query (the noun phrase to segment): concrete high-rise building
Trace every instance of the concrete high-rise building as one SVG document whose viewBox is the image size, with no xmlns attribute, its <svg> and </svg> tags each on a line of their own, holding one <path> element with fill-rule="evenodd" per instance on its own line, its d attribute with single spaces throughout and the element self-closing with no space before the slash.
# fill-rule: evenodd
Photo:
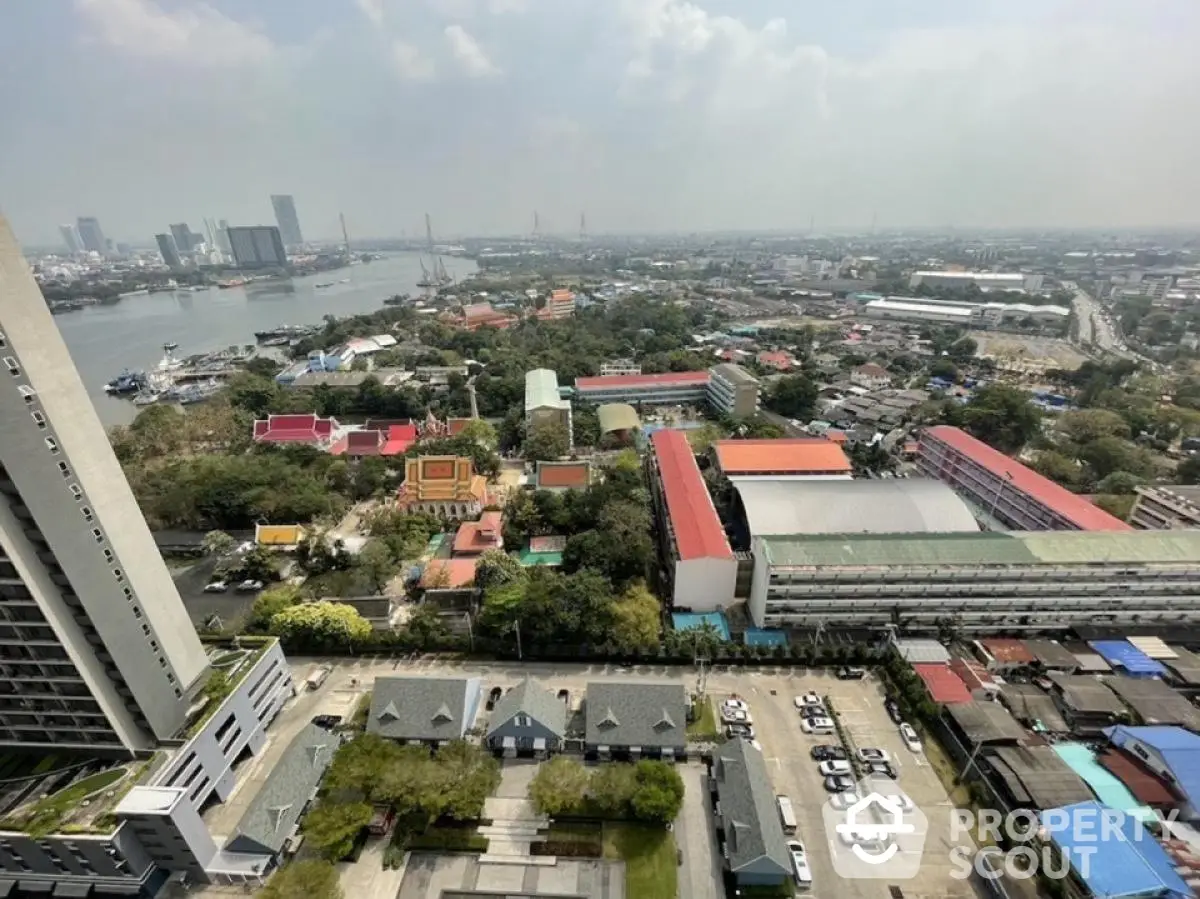
<svg viewBox="0 0 1200 899">
<path fill-rule="evenodd" d="M 68 223 L 59 226 L 59 230 L 68 253 L 72 255 L 82 252 L 83 246 L 79 232 L 76 225 Z"/>
<path fill-rule="evenodd" d="M 229 227 L 226 231 L 236 265 L 240 268 L 260 268 L 283 267 L 287 264 L 286 252 L 279 228 L 272 226 Z"/>
<path fill-rule="evenodd" d="M 215 236 L 218 248 L 225 258 L 231 258 L 233 254 L 229 239 L 228 232 L 229 226 L 227 220 L 221 219 L 218 223 L 218 229 Z"/>
<path fill-rule="evenodd" d="M 285 246 L 291 247 L 301 245 L 303 240 L 293 195 L 272 195 L 271 200 L 278 226 Z"/>
<path fill-rule="evenodd" d="M 205 653 L 46 304 L 5 220 L 0 219 L 0 367 L 9 374 L 0 390 L 0 746 L 129 755 L 177 736 L 197 686 L 209 669 Z"/>
<path fill-rule="evenodd" d="M 185 223 L 177 223 L 169 226 L 170 232 L 173 238 L 177 252 L 181 254 L 189 254 L 192 250 L 192 233 L 189 226 Z"/>
<path fill-rule="evenodd" d="M 173 269 L 177 269 L 182 267 L 182 260 L 176 248 L 174 240 L 171 234 L 165 233 L 158 233 L 155 237 L 163 262 L 169 267 Z"/>
<path fill-rule="evenodd" d="M 84 251 L 95 252 L 102 255 L 106 254 L 108 250 L 108 243 L 97 219 L 93 217 L 78 217 L 76 226 Z"/>
</svg>

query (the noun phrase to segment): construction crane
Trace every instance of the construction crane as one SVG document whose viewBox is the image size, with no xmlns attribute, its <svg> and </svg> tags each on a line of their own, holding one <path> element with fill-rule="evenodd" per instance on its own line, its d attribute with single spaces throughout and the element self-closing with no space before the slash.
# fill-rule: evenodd
<svg viewBox="0 0 1200 899">
<path fill-rule="evenodd" d="M 343 237 L 344 249 L 346 255 L 349 256 L 351 252 L 350 246 L 344 213 L 339 213 L 339 218 Z"/>
<path fill-rule="evenodd" d="M 586 241 L 587 237 L 586 214 L 581 211 L 580 220 L 580 229 L 579 236 L 581 242 Z"/>
<path fill-rule="evenodd" d="M 430 215 L 425 212 L 425 220 L 426 234 L 428 247 L 432 252 L 434 245 L 434 241 Z"/>
</svg>

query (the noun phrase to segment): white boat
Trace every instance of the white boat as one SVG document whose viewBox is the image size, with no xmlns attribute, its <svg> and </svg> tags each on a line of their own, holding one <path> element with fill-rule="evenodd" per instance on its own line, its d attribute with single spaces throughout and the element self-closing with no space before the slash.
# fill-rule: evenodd
<svg viewBox="0 0 1200 899">
<path fill-rule="evenodd" d="M 137 394 L 132 401 L 135 406 L 148 406 L 159 402 L 163 397 L 163 392 L 145 391 Z"/>
<path fill-rule="evenodd" d="M 164 351 L 164 356 L 159 362 L 156 370 L 161 373 L 175 371 L 184 368 L 185 362 L 174 357 L 174 351 L 179 345 L 175 343 L 166 343 L 163 345 Z"/>
</svg>

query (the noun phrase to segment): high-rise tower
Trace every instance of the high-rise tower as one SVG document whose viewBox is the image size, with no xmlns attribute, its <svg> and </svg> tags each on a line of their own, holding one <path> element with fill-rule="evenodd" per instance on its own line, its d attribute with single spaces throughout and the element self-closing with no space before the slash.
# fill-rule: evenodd
<svg viewBox="0 0 1200 899">
<path fill-rule="evenodd" d="M 304 243 L 302 236 L 293 196 L 289 195 L 272 195 L 271 200 L 277 222 L 284 245 L 288 247 L 298 246 Z"/>
<path fill-rule="evenodd" d="M 0 745 L 126 753 L 146 749 L 174 736 L 185 720 L 191 693 L 208 669 L 205 653 L 45 302 L 5 220 L 0 217 Z"/>
<path fill-rule="evenodd" d="M 104 255 L 107 251 L 107 241 L 97 218 L 91 217 L 78 217 L 77 222 L 77 228 L 84 250 Z"/>
</svg>

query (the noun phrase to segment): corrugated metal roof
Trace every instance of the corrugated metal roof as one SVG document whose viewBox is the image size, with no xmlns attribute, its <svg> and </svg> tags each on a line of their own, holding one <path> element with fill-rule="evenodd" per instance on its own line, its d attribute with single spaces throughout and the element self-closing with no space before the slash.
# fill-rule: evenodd
<svg viewBox="0 0 1200 899">
<path fill-rule="evenodd" d="M 1098 640 L 1089 642 L 1090 646 L 1114 667 L 1120 667 L 1130 674 L 1137 676 L 1165 675 L 1166 670 L 1162 664 L 1150 658 L 1126 640 Z"/>
<path fill-rule="evenodd" d="M 956 427 L 940 425 L 926 429 L 921 439 L 925 440 L 927 435 L 936 438 L 994 474 L 1007 479 L 1015 488 L 1027 494 L 1084 530 L 1097 531 L 1131 531 L 1132 527 L 1080 497 Z"/>
<path fill-rule="evenodd" d="M 664 429 L 654 433 L 651 440 L 658 465 L 668 512 L 674 532 L 677 551 L 681 560 L 708 558 L 733 559 L 733 554 L 685 434 L 681 431 Z"/>
<path fill-rule="evenodd" d="M 714 444 L 719 468 L 727 475 L 759 473 L 801 474 L 810 473 L 833 473 L 850 474 L 852 467 L 842 448 L 832 441 L 818 438 L 721 440 Z"/>
<path fill-rule="evenodd" d="M 710 379 L 709 371 L 693 371 L 691 372 L 671 372 L 656 374 L 596 376 L 576 378 L 575 383 L 576 390 L 600 390 L 612 388 L 659 387 L 684 386 L 700 386 L 708 383 Z"/>
<path fill-rule="evenodd" d="M 1127 641 L 1149 658 L 1157 660 L 1169 660 L 1177 657 L 1176 652 L 1168 646 L 1161 638 L 1152 636 L 1128 636 Z"/>
<path fill-rule="evenodd" d="M 945 664 L 913 664 L 913 670 L 921 678 L 934 702 L 946 704 L 965 703 L 972 703 L 972 696 L 962 680 Z"/>
<path fill-rule="evenodd" d="M 528 411 L 539 408 L 553 408 L 560 409 L 569 407 L 569 402 L 560 397 L 556 373 L 552 370 L 546 369 L 535 369 L 526 372 L 525 381 L 525 410 Z"/>
<path fill-rule="evenodd" d="M 1091 563 L 1187 563 L 1200 570 L 1200 530 L 1174 530 L 1170 531 L 1132 531 L 1125 533 L 1072 531 L 1055 532 L 1049 531 L 1020 533 L 1013 535 L 1023 541 L 1039 561 L 1052 564 Z"/>
</svg>

